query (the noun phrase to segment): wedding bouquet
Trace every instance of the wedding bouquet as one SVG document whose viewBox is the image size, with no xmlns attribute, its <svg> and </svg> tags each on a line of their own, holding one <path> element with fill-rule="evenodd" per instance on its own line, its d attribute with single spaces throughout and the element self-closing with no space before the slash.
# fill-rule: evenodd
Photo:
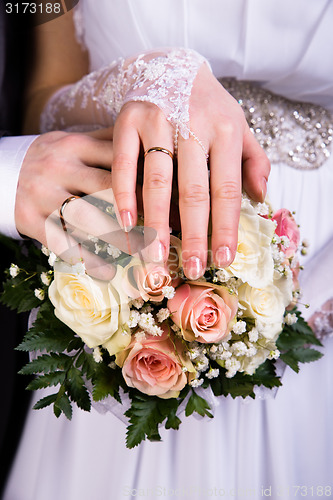
<svg viewBox="0 0 333 500">
<path fill-rule="evenodd" d="M 159 428 L 163 423 L 166 428 L 179 429 L 183 411 L 187 417 L 195 412 L 202 416 L 213 417 L 209 394 L 219 397 L 255 397 L 257 388 L 273 390 L 282 384 L 277 369 L 288 365 L 298 373 L 300 363 L 318 360 L 322 354 L 310 345 L 321 345 L 296 307 L 300 294 L 298 282 L 299 254 L 305 248 L 300 242 L 300 232 L 292 214 L 284 208 L 274 213 L 269 203 L 254 203 L 244 195 L 242 200 L 236 258 L 227 269 L 219 269 L 209 262 L 204 277 L 195 281 L 187 280 L 182 270 L 181 235 L 171 235 L 170 257 L 166 263 L 155 263 L 143 258 L 140 252 L 132 255 L 101 239 L 90 237 L 85 243 L 90 250 L 110 260 L 115 270 L 114 278 L 106 282 L 87 274 L 83 261 L 71 266 L 42 246 L 41 250 L 32 244 L 17 255 L 17 262 L 10 267 L 1 302 L 19 311 L 31 311 L 34 316 L 33 324 L 17 349 L 31 352 L 31 361 L 20 370 L 21 374 L 36 375 L 27 387 L 32 390 L 54 386 L 56 391 L 39 400 L 33 408 L 40 409 L 52 404 L 56 416 L 64 415 L 71 420 L 73 402 L 83 410 L 89 411 L 95 402 L 106 403 L 111 398 L 124 406 L 123 414 L 128 418 L 127 445 L 130 449 L 145 439 L 160 440 Z M 115 219 L 113 207 L 107 206 L 105 212 Z"/>
</svg>

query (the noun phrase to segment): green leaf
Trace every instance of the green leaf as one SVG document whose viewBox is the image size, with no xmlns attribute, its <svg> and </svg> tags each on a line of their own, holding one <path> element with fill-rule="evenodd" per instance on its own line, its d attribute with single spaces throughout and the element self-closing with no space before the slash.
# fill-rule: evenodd
<svg viewBox="0 0 333 500">
<path fill-rule="evenodd" d="M 173 429 L 178 430 L 181 423 L 181 421 L 179 417 L 177 416 L 175 411 L 173 410 L 172 410 L 169 415 L 166 422 L 165 427 L 167 429 Z"/>
<path fill-rule="evenodd" d="M 262 385 L 268 388 L 278 387 L 282 385 L 280 378 L 276 376 L 274 361 L 267 360 L 259 366 L 252 377 L 252 379 L 255 385 L 260 386 Z"/>
<path fill-rule="evenodd" d="M 166 406 L 162 403 L 166 401 L 154 396 L 150 396 L 132 391 L 130 394 L 132 400 L 130 409 L 124 414 L 129 418 L 130 424 L 127 428 L 126 444 L 128 448 L 132 448 L 138 445 L 142 441 L 148 438 L 149 440 L 160 441 L 161 439 L 158 428 L 159 425 L 166 419 L 165 410 Z"/>
<path fill-rule="evenodd" d="M 72 419 L 72 406 L 68 397 L 66 393 L 63 393 L 54 403 L 54 405 L 53 409 L 56 416 L 59 417 L 63 412 L 69 421 Z"/>
<path fill-rule="evenodd" d="M 3 283 L 3 293 L 1 297 L 1 302 L 12 310 L 17 310 L 18 313 L 26 312 L 38 307 L 42 302 L 35 296 L 34 291 L 35 287 L 41 288 L 41 283 L 36 284 L 35 282 L 28 283 L 24 284 L 23 280 L 14 279 L 9 279 Z"/>
<path fill-rule="evenodd" d="M 323 354 L 317 350 L 308 348 L 309 349 L 296 348 L 289 351 L 280 355 L 280 359 L 281 359 L 297 373 L 299 372 L 299 363 L 305 363 L 315 361 L 321 358 Z"/>
<path fill-rule="evenodd" d="M 47 373 L 58 370 L 65 370 L 69 368 L 73 361 L 73 358 L 65 354 L 60 354 L 52 353 L 50 354 L 44 354 L 38 357 L 27 364 L 19 371 L 19 374 L 25 375 L 29 375 L 39 373 Z"/>
<path fill-rule="evenodd" d="M 91 407 L 91 402 L 90 397 L 80 370 L 72 366 L 68 371 L 65 384 L 66 389 L 72 401 L 76 403 L 78 407 L 86 411 L 90 411 Z"/>
<path fill-rule="evenodd" d="M 213 391 L 215 396 L 225 396 L 230 395 L 234 398 L 239 397 L 245 398 L 249 396 L 255 398 L 254 390 L 254 386 L 256 382 L 252 376 L 237 372 L 235 376 L 231 378 L 227 378 L 225 374 L 227 371 L 220 367 L 220 372 L 219 376 L 211 380 L 211 387 Z"/>
<path fill-rule="evenodd" d="M 52 372 L 38 377 L 34 379 L 28 384 L 27 389 L 30 390 L 35 390 L 52 386 L 56 386 L 63 383 L 65 379 L 66 373 L 63 371 L 55 371 L 57 372 Z"/>
<path fill-rule="evenodd" d="M 207 416 L 213 419 L 213 415 L 207 410 L 210 410 L 210 407 L 206 400 L 199 396 L 198 396 L 194 390 L 193 389 L 186 406 L 185 411 L 185 415 L 188 416 L 195 412 L 202 416 Z"/>
<path fill-rule="evenodd" d="M 113 369 L 105 365 L 96 363 L 97 367 L 93 376 L 93 397 L 94 401 L 99 401 L 109 396 L 114 397 L 117 401 L 121 403 L 121 399 L 119 395 L 119 388 L 122 382 L 121 370 Z"/>
<path fill-rule="evenodd" d="M 62 352 L 66 350 L 72 340 L 76 338 L 74 332 L 58 319 L 54 314 L 54 309 L 52 305 L 48 300 L 38 309 L 37 317 L 33 325 L 25 335 L 22 342 L 16 348 L 17 350 L 30 352 L 33 351 Z M 82 344 L 81 338 L 79 339 L 81 346 Z"/>
<path fill-rule="evenodd" d="M 37 401 L 33 407 L 33 409 L 37 409 L 36 410 L 44 408 L 54 403 L 56 400 L 58 396 L 58 393 L 54 393 L 54 394 L 46 396 L 47 397 L 42 398 L 38 401 Z"/>
</svg>

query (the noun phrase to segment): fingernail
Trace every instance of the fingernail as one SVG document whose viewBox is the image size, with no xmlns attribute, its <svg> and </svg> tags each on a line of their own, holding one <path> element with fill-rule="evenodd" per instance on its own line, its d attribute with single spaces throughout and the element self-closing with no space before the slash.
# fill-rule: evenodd
<svg viewBox="0 0 333 500">
<path fill-rule="evenodd" d="M 262 182 L 262 201 L 264 201 L 266 197 L 267 191 L 267 180 L 264 178 Z"/>
<path fill-rule="evenodd" d="M 228 266 L 232 261 L 231 251 L 229 247 L 225 245 L 219 247 L 215 254 L 215 261 L 218 266 L 219 267 L 224 268 Z"/>
<path fill-rule="evenodd" d="M 189 258 L 186 262 L 186 275 L 189 279 L 194 280 L 198 279 L 199 277 L 203 275 L 203 266 L 201 261 L 198 257 L 194 256 Z"/>
<path fill-rule="evenodd" d="M 154 240 L 149 247 L 148 251 L 149 253 L 149 259 L 154 262 L 163 262 L 163 261 L 165 257 L 165 248 L 163 244 L 159 241 L 158 240 Z"/>
<path fill-rule="evenodd" d="M 122 210 L 120 213 L 121 223 L 122 221 L 122 227 L 125 232 L 130 232 L 133 227 L 133 218 L 131 212 L 127 210 Z"/>
</svg>

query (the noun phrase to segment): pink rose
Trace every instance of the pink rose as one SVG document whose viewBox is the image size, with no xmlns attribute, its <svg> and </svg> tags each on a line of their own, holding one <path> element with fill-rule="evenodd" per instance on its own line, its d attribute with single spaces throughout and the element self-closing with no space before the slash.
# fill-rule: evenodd
<svg viewBox="0 0 333 500">
<path fill-rule="evenodd" d="M 163 287 L 172 286 L 172 279 L 167 269 L 164 265 L 151 263 L 147 263 L 136 260 L 132 260 L 126 268 L 127 281 L 124 286 L 127 292 L 131 298 L 135 298 L 142 297 L 145 301 L 160 302 L 164 299 Z"/>
<path fill-rule="evenodd" d="M 182 334 L 185 340 L 206 343 L 218 342 L 226 336 L 230 330 L 237 311 L 238 303 L 237 295 L 229 293 L 228 289 L 222 286 L 200 282 L 193 282 L 190 284 L 184 284 L 177 288 L 174 297 L 168 301 L 168 307 L 171 313 L 171 317 L 175 324 L 181 328 Z"/>
<path fill-rule="evenodd" d="M 286 259 L 294 256 L 299 245 L 300 241 L 300 232 L 296 222 L 289 210 L 285 209 L 281 209 L 273 214 L 272 219 L 277 222 L 277 226 L 275 232 L 280 237 L 286 236 L 289 240 L 289 246 L 287 247 L 281 246 L 282 251 L 285 253 Z"/>
<path fill-rule="evenodd" d="M 127 386 L 136 388 L 143 393 L 150 395 L 156 395 L 164 399 L 177 397 L 187 383 L 191 373 L 195 371 L 191 362 L 186 359 L 183 352 L 184 348 L 181 341 L 171 336 L 164 326 L 164 333 L 160 336 L 144 335 L 142 340 L 134 337 L 128 348 L 117 355 L 116 359 L 116 363 L 122 367 L 122 373 Z"/>
</svg>

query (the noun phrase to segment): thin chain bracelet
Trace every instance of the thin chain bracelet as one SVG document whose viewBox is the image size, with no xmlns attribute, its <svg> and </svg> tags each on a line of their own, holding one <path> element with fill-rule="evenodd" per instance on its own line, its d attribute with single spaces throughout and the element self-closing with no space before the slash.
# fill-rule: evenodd
<svg viewBox="0 0 333 500">
<path fill-rule="evenodd" d="M 205 155 L 206 160 L 207 164 L 209 159 L 209 154 L 201 140 L 189 129 L 189 135 L 199 144 Z M 178 151 L 178 142 L 179 132 L 179 128 L 178 123 L 175 128 L 174 143 L 174 156 L 177 157 Z"/>
</svg>

